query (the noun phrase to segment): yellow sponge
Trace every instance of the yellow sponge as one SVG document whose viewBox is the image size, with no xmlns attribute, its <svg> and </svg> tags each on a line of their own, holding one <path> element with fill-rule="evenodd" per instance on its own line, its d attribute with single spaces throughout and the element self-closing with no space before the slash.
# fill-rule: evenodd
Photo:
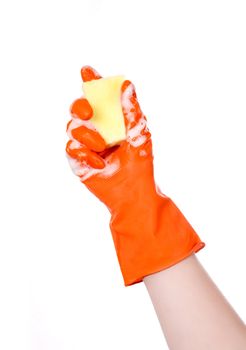
<svg viewBox="0 0 246 350">
<path fill-rule="evenodd" d="M 118 144 L 126 138 L 126 133 L 123 114 L 121 104 L 121 86 L 125 79 L 124 76 L 114 76 L 116 77 L 111 77 L 94 80 L 83 83 L 83 90 L 85 97 L 89 102 L 93 110 L 93 116 L 90 120 L 97 129 L 106 142 L 107 146 L 112 146 Z"/>
</svg>

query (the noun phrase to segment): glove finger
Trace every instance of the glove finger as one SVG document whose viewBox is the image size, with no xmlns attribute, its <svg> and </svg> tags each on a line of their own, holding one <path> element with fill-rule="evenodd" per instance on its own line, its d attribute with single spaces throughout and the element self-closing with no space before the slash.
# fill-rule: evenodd
<svg viewBox="0 0 246 350">
<path fill-rule="evenodd" d="M 137 147 L 147 142 L 147 141 L 151 136 L 147 126 L 147 120 L 142 111 L 139 104 L 136 93 L 134 85 L 127 79 L 122 85 L 122 95 L 121 100 L 122 104 L 122 108 L 125 120 L 127 138 L 127 142 L 128 142 L 135 147 Z"/>
<path fill-rule="evenodd" d="M 83 81 L 85 82 L 102 78 L 100 74 L 93 68 L 92 67 L 87 65 L 88 66 L 83 66 L 81 70 L 81 76 Z"/>
<path fill-rule="evenodd" d="M 81 177 L 88 173 L 89 169 L 89 166 L 83 162 L 78 161 L 76 158 L 74 158 L 70 157 L 67 153 L 67 158 L 70 166 L 74 174 L 80 177 Z"/>
<path fill-rule="evenodd" d="M 90 150 L 97 152 L 102 152 L 106 147 L 106 142 L 96 129 L 94 125 L 88 120 L 81 120 L 77 118 L 73 118 L 68 122 L 67 127 L 67 133 L 70 139 L 73 139 L 77 141 L 82 144 L 86 145 Z"/>
<path fill-rule="evenodd" d="M 83 125 L 71 130 L 71 134 L 73 138 L 82 144 L 86 145 L 90 150 L 97 152 L 102 152 L 106 147 L 106 143 L 102 137 L 97 131 L 90 129 Z"/>
<path fill-rule="evenodd" d="M 69 156 L 81 162 L 84 162 L 94 168 L 98 169 L 102 169 L 106 166 L 105 165 L 103 158 L 98 155 L 97 153 L 93 152 L 86 147 L 85 145 L 81 145 L 70 139 L 67 143 L 66 147 L 66 151 Z"/>
<path fill-rule="evenodd" d="M 80 99 L 75 100 L 71 106 L 70 108 L 70 112 L 73 117 L 75 117 L 79 118 L 83 120 L 87 120 L 91 118 L 93 116 L 93 112 L 92 108 L 89 103 L 87 99 L 83 98 L 78 98 Z"/>
<path fill-rule="evenodd" d="M 121 100 L 123 113 L 124 115 L 126 128 L 127 130 L 134 126 L 139 120 L 143 114 L 140 107 L 137 97 L 134 85 L 129 80 L 125 80 L 121 88 L 122 95 L 121 96 Z"/>
</svg>

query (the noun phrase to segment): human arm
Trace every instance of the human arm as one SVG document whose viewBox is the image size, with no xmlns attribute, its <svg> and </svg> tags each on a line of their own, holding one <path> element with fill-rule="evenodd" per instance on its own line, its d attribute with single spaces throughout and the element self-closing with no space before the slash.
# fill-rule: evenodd
<svg viewBox="0 0 246 350">
<path fill-rule="evenodd" d="M 145 277 L 144 281 L 153 304 L 167 342 L 171 350 L 246 350 L 246 328 L 244 324 L 209 276 L 194 254 L 171 267 L 162 271 Z"/>
</svg>

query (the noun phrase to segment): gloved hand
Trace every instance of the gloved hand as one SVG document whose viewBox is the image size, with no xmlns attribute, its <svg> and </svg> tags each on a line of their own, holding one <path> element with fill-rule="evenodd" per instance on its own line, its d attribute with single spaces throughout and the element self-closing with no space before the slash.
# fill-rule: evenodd
<svg viewBox="0 0 246 350">
<path fill-rule="evenodd" d="M 87 100 L 83 98 L 76 100 L 71 107 L 72 120 L 68 123 L 67 130 L 70 139 L 67 144 L 66 150 L 70 164 L 75 174 L 79 176 L 82 183 L 107 206 L 111 214 L 110 226 L 118 259 L 126 286 L 139 282 L 147 275 L 160 271 L 173 265 L 204 247 L 204 244 L 186 219 L 171 199 L 162 193 L 154 181 L 152 145 L 151 135 L 147 127 L 146 119 L 139 106 L 134 86 L 130 81 L 126 80 L 122 86 L 122 94 L 121 99 L 126 129 L 127 137 L 119 146 L 107 148 L 103 139 L 89 120 L 92 116 L 93 112 Z M 100 75 L 90 67 L 86 66 L 80 70 L 84 81 L 100 79 Z"/>
</svg>

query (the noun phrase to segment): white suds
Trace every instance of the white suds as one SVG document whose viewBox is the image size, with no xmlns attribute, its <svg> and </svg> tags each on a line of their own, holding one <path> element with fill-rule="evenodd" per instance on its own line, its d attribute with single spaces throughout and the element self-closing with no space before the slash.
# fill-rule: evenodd
<svg viewBox="0 0 246 350">
<path fill-rule="evenodd" d="M 68 156 L 67 157 L 68 161 L 71 168 L 75 175 L 80 176 L 82 176 L 87 173 L 89 169 L 88 170 L 89 166 L 83 162 L 81 162 L 75 159 Z"/>
<path fill-rule="evenodd" d="M 146 141 L 147 137 L 145 136 L 145 132 L 148 131 L 147 124 L 146 120 L 143 114 L 141 116 L 139 120 L 135 126 L 131 127 L 131 124 L 133 124 L 135 120 L 135 109 L 133 104 L 131 101 L 131 96 L 132 98 L 134 92 L 134 88 L 133 84 L 130 84 L 123 93 L 122 96 L 122 100 L 121 100 L 124 113 L 129 122 L 126 141 L 130 143 L 132 146 L 137 147 L 141 146 Z"/>
<path fill-rule="evenodd" d="M 68 156 L 67 156 L 70 166 L 75 175 L 79 176 L 81 181 L 83 181 L 96 174 L 102 177 L 106 178 L 112 176 L 119 169 L 120 165 L 120 164 L 119 160 L 112 162 L 110 162 L 110 158 L 106 160 L 105 161 L 105 167 L 102 169 L 96 169 L 87 164 L 85 161 L 79 161 Z"/>
<path fill-rule="evenodd" d="M 120 167 L 119 160 L 110 163 L 107 159 L 105 162 L 105 167 L 102 169 L 96 169 L 89 166 L 88 165 L 88 170 L 84 175 L 80 177 L 81 179 L 82 182 L 93 175 L 97 174 L 99 176 L 105 178 L 112 176 L 119 168 Z"/>
<path fill-rule="evenodd" d="M 76 140 L 72 140 L 72 141 L 70 145 L 70 149 L 77 149 L 81 148 L 81 144 Z"/>
<path fill-rule="evenodd" d="M 143 149 L 139 151 L 139 155 L 143 157 L 147 155 L 147 152 Z"/>
<path fill-rule="evenodd" d="M 130 139 L 134 139 L 135 138 L 141 134 L 141 130 L 142 131 L 145 129 L 146 125 L 146 120 L 142 117 L 141 117 L 138 122 L 135 126 L 128 130 L 127 135 Z"/>
<path fill-rule="evenodd" d="M 85 126 L 89 129 L 96 131 L 96 129 L 95 127 L 90 120 L 82 120 L 78 118 L 72 117 L 71 122 L 69 125 L 67 132 L 67 136 L 68 135 L 70 139 L 74 140 L 74 139 L 71 132 L 72 130 L 77 128 L 83 125 L 84 126 Z"/>
<path fill-rule="evenodd" d="M 127 140 L 131 145 L 135 147 L 139 147 L 141 145 L 145 142 L 147 138 L 144 132 L 147 131 L 147 124 L 146 120 L 143 115 L 139 120 L 137 124 L 132 128 L 127 131 Z"/>
<path fill-rule="evenodd" d="M 109 162 L 108 160 L 104 163 L 106 163 L 105 169 L 104 167 L 101 171 L 101 175 L 104 177 L 108 177 L 111 176 L 120 168 L 120 164 L 119 160 L 115 160 L 114 162 Z"/>
<path fill-rule="evenodd" d="M 127 118 L 129 122 L 133 122 L 134 120 L 134 116 L 133 107 L 134 107 L 130 99 L 132 96 L 134 92 L 134 88 L 133 84 L 130 84 L 125 90 L 122 95 L 121 100 L 122 106 Z"/>
<path fill-rule="evenodd" d="M 129 140 L 129 142 L 132 146 L 137 147 L 141 146 L 146 140 L 147 139 L 145 135 L 141 135 L 132 140 Z"/>
</svg>

